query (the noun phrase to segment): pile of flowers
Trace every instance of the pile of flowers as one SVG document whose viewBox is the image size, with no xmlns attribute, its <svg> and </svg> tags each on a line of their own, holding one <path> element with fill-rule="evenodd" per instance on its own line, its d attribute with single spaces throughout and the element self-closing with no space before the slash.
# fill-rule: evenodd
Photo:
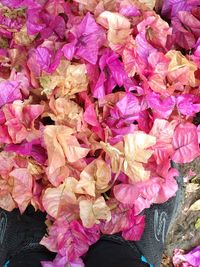
<svg viewBox="0 0 200 267">
<path fill-rule="evenodd" d="M 145 217 L 140 213 L 154 203 L 163 203 L 176 194 L 178 186 L 176 182 L 177 170 L 171 167 L 171 160 L 177 163 L 187 163 L 199 156 L 199 128 L 193 124 L 193 119 L 200 110 L 200 12 L 199 1 L 173 0 L 158 1 L 152 0 L 79 0 L 73 1 L 55 0 L 0 0 L 0 190 L 0 207 L 9 211 L 17 207 L 23 213 L 28 205 L 47 213 L 48 234 L 40 242 L 57 255 L 53 263 L 44 262 L 42 266 L 84 266 L 82 258 L 88 250 L 89 246 L 97 242 L 102 234 L 112 234 L 120 232 L 126 240 L 139 240 L 145 227 Z"/>
</svg>

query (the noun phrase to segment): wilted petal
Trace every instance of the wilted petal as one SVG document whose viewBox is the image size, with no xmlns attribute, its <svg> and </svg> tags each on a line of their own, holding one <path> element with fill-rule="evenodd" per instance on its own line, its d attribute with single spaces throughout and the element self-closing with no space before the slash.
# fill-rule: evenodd
<svg viewBox="0 0 200 267">
<path fill-rule="evenodd" d="M 74 178 L 70 177 L 68 177 L 62 184 L 55 188 L 47 188 L 44 193 L 42 201 L 44 207 L 48 214 L 52 216 L 54 218 L 56 218 L 63 214 L 64 211 L 67 216 L 68 211 L 71 208 L 70 205 L 76 205 L 76 196 L 74 192 L 75 190 L 76 185 L 78 181 Z M 76 216 L 75 213 L 74 216 Z"/>
<path fill-rule="evenodd" d="M 133 181 L 141 180 L 139 179 L 144 180 L 149 178 L 149 172 L 145 171 L 143 166 L 142 163 L 147 163 L 149 158 L 150 158 L 153 153 L 154 152 L 148 148 L 152 146 L 156 143 L 156 137 L 152 136 L 139 131 L 132 134 L 129 134 L 124 137 L 124 148 L 125 158 L 124 167 L 124 171 L 128 176 L 131 175 L 130 177 Z"/>
<path fill-rule="evenodd" d="M 64 216 L 57 219 L 51 227 L 49 233 L 49 237 L 44 237 L 40 243 L 45 246 L 50 250 L 55 252 L 55 251 L 62 255 L 66 255 L 70 263 L 74 261 L 85 254 L 88 250 L 90 245 L 96 242 L 100 237 L 100 233 L 98 227 L 94 227 L 89 229 L 84 228 L 84 226 L 78 221 L 74 220 L 70 222 Z"/>
<path fill-rule="evenodd" d="M 13 183 L 14 183 L 13 188 L 12 194 L 13 198 L 17 203 L 21 213 L 23 213 L 29 204 L 31 200 L 32 196 L 32 190 L 33 182 L 32 177 L 28 171 L 27 169 L 23 168 L 13 170 L 10 174 L 10 176 L 14 178 Z"/>
<path fill-rule="evenodd" d="M 97 19 L 98 23 L 108 29 L 108 41 L 112 44 L 121 44 L 121 45 L 125 43 L 130 33 L 130 23 L 128 19 L 120 14 L 108 11 L 103 11 Z"/>
<path fill-rule="evenodd" d="M 106 162 L 100 159 L 95 159 L 97 160 L 93 160 L 81 173 L 80 176 L 80 180 L 78 183 L 77 188 L 77 192 L 82 193 L 82 194 L 86 193 L 92 196 L 95 196 L 95 191 L 102 192 L 106 191 L 108 188 L 109 181 L 111 180 L 111 170 L 107 163 Z"/>
<path fill-rule="evenodd" d="M 171 83 L 172 83 L 180 82 L 180 84 L 187 85 L 194 87 L 196 86 L 195 72 L 197 69 L 197 67 L 195 63 L 191 61 L 189 61 L 186 57 L 182 55 L 180 51 L 170 50 L 166 55 L 171 61 L 168 68 L 169 73 L 168 74 L 168 78 Z"/>
<path fill-rule="evenodd" d="M 57 169 L 65 165 L 65 155 L 61 145 L 58 140 L 57 135 L 59 135 L 63 134 L 65 137 L 68 136 L 73 133 L 73 130 L 70 128 L 63 126 L 47 126 L 44 131 L 44 138 L 47 148 L 48 157 L 49 165 L 49 170 L 50 174 L 54 172 Z"/>
<path fill-rule="evenodd" d="M 103 197 L 102 196 L 98 198 L 95 201 L 84 199 L 79 202 L 80 212 L 80 217 L 84 226 L 88 228 L 91 228 L 95 223 L 97 224 L 101 222 L 98 220 L 105 220 L 109 221 L 111 218 L 111 213 L 109 207 L 107 206 L 105 201 Z"/>
<path fill-rule="evenodd" d="M 73 163 L 74 162 L 78 161 L 79 159 L 83 158 L 87 155 L 90 150 L 91 149 L 85 148 L 80 146 L 79 142 L 78 142 L 76 137 L 72 136 L 69 137 L 67 141 L 67 137 L 65 140 L 65 136 L 60 136 L 59 141 L 63 144 L 62 147 L 64 151 L 66 157 L 68 161 Z"/>
</svg>

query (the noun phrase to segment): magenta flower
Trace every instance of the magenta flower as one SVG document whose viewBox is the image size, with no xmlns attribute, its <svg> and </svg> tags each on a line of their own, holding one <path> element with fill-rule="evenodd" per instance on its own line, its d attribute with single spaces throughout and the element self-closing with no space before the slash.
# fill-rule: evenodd
<svg viewBox="0 0 200 267">
<path fill-rule="evenodd" d="M 65 56 L 68 60 L 73 60 L 71 59 L 75 56 L 81 58 L 91 63 L 92 64 L 96 64 L 100 47 L 105 43 L 105 33 L 103 29 L 96 23 L 94 18 L 93 17 L 90 13 L 87 13 L 87 14 L 83 19 L 80 24 L 75 26 L 69 31 L 68 35 L 69 43 L 64 45 L 62 49 L 63 52 Z"/>
</svg>

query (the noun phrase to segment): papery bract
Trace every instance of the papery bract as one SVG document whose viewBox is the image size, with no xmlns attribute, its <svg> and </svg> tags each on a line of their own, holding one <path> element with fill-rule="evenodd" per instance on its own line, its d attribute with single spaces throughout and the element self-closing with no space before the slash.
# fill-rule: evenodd
<svg viewBox="0 0 200 267">
<path fill-rule="evenodd" d="M 87 90 L 88 80 L 86 74 L 86 68 L 85 64 L 70 64 L 69 62 L 65 61 L 61 61 L 58 67 L 55 72 L 54 72 L 50 75 L 45 75 L 40 77 L 40 83 L 43 88 L 43 90 L 47 96 L 50 96 L 53 92 L 57 86 L 58 90 L 56 90 L 56 94 L 60 97 L 73 95 L 79 92 L 85 91 Z"/>
<path fill-rule="evenodd" d="M 104 161 L 100 159 L 97 159 L 93 161 L 81 172 L 80 177 L 80 179 L 76 187 L 76 192 L 82 194 L 87 194 L 92 196 L 95 197 L 95 192 L 103 192 L 107 190 L 108 190 L 108 185 L 111 179 L 111 170 L 108 164 Z"/>
<path fill-rule="evenodd" d="M 31 142 L 23 142 L 20 144 L 18 145 L 17 143 L 16 145 L 12 144 L 8 145 L 5 147 L 5 151 L 12 152 L 14 152 L 21 155 L 27 156 L 31 156 L 37 161 L 41 164 L 44 164 L 46 161 L 47 157 L 45 149 L 41 146 L 41 144 L 40 140 L 36 139 Z"/>
<path fill-rule="evenodd" d="M 115 45 L 118 44 L 123 45 L 126 41 L 126 40 L 130 33 L 130 23 L 128 19 L 118 13 L 111 12 L 107 11 L 103 11 L 97 19 L 98 23 L 108 29 L 108 40 L 111 44 Z"/>
<path fill-rule="evenodd" d="M 50 66 L 51 60 L 51 54 L 49 50 L 47 48 L 43 47 L 38 47 L 37 49 L 30 51 L 30 53 L 29 58 L 27 63 L 29 68 L 34 74 L 36 76 L 40 76 L 41 72 L 41 71 L 45 70 L 44 71 L 48 72 Z"/>
<path fill-rule="evenodd" d="M 153 126 L 150 132 L 150 134 L 156 137 L 158 142 L 171 143 L 173 137 L 174 131 L 178 123 L 178 122 L 174 120 L 170 122 L 166 121 L 168 120 L 160 119 L 156 119 L 154 122 Z"/>
<path fill-rule="evenodd" d="M 145 217 L 143 216 L 135 216 L 133 220 L 134 220 L 134 223 L 130 229 L 122 231 L 122 237 L 127 240 L 136 241 L 140 240 L 144 230 L 145 226 Z"/>
<path fill-rule="evenodd" d="M 143 163 L 147 163 L 153 152 L 149 149 L 148 148 L 152 146 L 156 143 L 156 138 L 139 131 L 132 134 L 126 135 L 124 138 L 124 148 L 125 160 L 123 166 L 123 170 L 125 174 L 129 176 L 129 177 L 133 182 L 136 181 L 147 180 L 149 177 L 149 172 L 145 170 L 142 164 Z"/>
<path fill-rule="evenodd" d="M 195 87 L 196 83 L 195 75 L 194 74 L 197 69 L 197 67 L 195 63 L 191 61 L 189 61 L 186 57 L 182 55 L 180 51 L 178 51 L 170 50 L 166 55 L 171 61 L 168 68 L 168 80 L 173 83 L 178 82 L 181 84 L 186 85 L 190 85 L 191 87 Z"/>
<path fill-rule="evenodd" d="M 173 30 L 173 34 L 177 45 L 187 50 L 192 49 L 194 46 L 196 41 L 195 38 L 194 34 L 193 34 L 190 29 L 189 31 L 186 26 L 185 28 L 184 26 L 181 22 L 178 17 L 173 17 L 172 22 Z"/>
<path fill-rule="evenodd" d="M 109 235 L 120 233 L 123 238 L 134 241 L 140 239 L 145 226 L 143 212 L 154 204 L 162 204 L 175 195 L 178 189 L 176 178 L 179 174 L 173 161 L 181 164 L 190 162 L 199 156 L 200 130 L 199 122 L 200 102 L 200 13 L 199 0 L 87 0 L 77 0 L 73 1 L 59 0 L 2 0 L 0 6 L 0 178 L 0 207 L 9 211 L 19 208 L 22 214 L 30 204 L 35 209 L 47 214 L 48 235 L 43 238 L 41 244 L 57 254 L 53 262 L 43 261 L 43 267 L 84 267 L 83 260 L 90 246 L 100 239 L 100 233 Z M 178 251 L 176 265 L 188 266 L 193 265 L 199 266 L 199 248 L 189 253 Z M 189 208 L 199 210 L 199 201 Z"/>
<path fill-rule="evenodd" d="M 63 97 L 60 97 L 56 99 L 55 100 L 53 96 L 50 100 L 50 101 L 49 105 L 52 111 L 45 114 L 44 115 L 45 118 L 47 115 L 51 117 L 51 119 L 60 124 L 60 123 L 70 127 L 78 131 L 82 130 L 81 129 L 83 117 L 83 111 L 81 107 L 73 101 L 70 100 Z"/>
<path fill-rule="evenodd" d="M 29 204 L 31 200 L 32 196 L 32 192 L 33 180 L 32 176 L 30 174 L 27 169 L 23 168 L 18 168 L 20 169 L 15 169 L 9 174 L 12 178 L 13 176 L 13 189 L 12 194 L 13 198 L 17 203 L 21 213 L 23 213 Z"/>
<path fill-rule="evenodd" d="M 44 137 L 47 148 L 49 164 L 50 167 L 49 172 L 52 173 L 57 169 L 65 165 L 65 158 L 70 162 L 74 162 L 84 157 L 88 154 L 89 150 L 89 149 L 81 147 L 77 140 L 75 136 L 71 135 L 75 132 L 72 128 L 65 126 L 60 125 L 58 126 L 47 126 L 45 129 L 44 133 Z"/>
<path fill-rule="evenodd" d="M 132 5 L 131 1 L 123 0 L 125 1 L 119 1 L 119 13 L 123 15 L 124 16 L 128 17 L 135 16 L 139 16 L 141 14 L 139 9 L 136 6 Z"/>
<path fill-rule="evenodd" d="M 176 23 L 176 25 L 174 22 L 174 31 L 176 35 L 177 40 L 176 42 L 182 47 L 186 49 L 190 49 L 194 47 L 195 44 L 198 37 L 200 37 L 200 32 L 199 28 L 200 24 L 200 20 L 192 14 L 190 13 L 192 12 L 184 11 L 179 11 L 177 18 L 173 19 Z M 190 39 L 186 39 L 185 35 L 190 37 Z M 176 27 L 178 23 L 179 27 L 178 30 Z M 183 41 L 188 40 L 185 42 Z"/>
<path fill-rule="evenodd" d="M 96 226 L 90 229 L 85 229 L 82 224 L 75 220 L 70 223 L 66 220 L 64 216 L 59 218 L 55 222 L 51 227 L 49 233 L 49 237 L 44 237 L 40 243 L 45 246 L 51 251 L 57 252 L 62 255 L 63 248 L 65 251 L 65 255 L 67 255 L 69 262 L 72 262 L 87 252 L 89 246 L 96 242 L 100 237 L 99 228 Z"/>
<path fill-rule="evenodd" d="M 0 175 L 2 178 L 6 178 L 12 170 L 15 165 L 14 155 L 10 153 L 2 151 L 0 154 L 0 162 L 1 160 L 0 169 Z"/>
<path fill-rule="evenodd" d="M 135 214 L 139 214 L 144 208 L 149 208 L 151 204 L 156 203 L 162 203 L 171 197 L 174 196 L 178 188 L 176 181 L 174 177 L 179 175 L 176 169 L 170 169 L 165 175 L 167 177 L 161 177 L 157 175 L 157 177 L 151 177 L 149 180 L 132 184 L 120 184 L 114 186 L 114 194 L 116 199 L 122 203 L 128 205 L 134 205 L 135 209 Z"/>
<path fill-rule="evenodd" d="M 59 217 L 61 215 L 65 212 L 66 216 L 70 217 L 71 214 L 68 215 L 68 211 L 72 210 L 75 211 L 75 207 L 77 203 L 76 195 L 75 194 L 75 189 L 77 182 L 77 180 L 72 177 L 67 177 L 64 182 L 57 187 L 55 188 L 49 188 L 45 190 L 42 201 L 44 207 L 48 214 L 55 218 Z M 76 214 L 74 214 L 74 217 L 76 217 Z"/>
<path fill-rule="evenodd" d="M 135 201 L 138 197 L 140 193 L 137 186 L 128 184 L 121 184 L 114 186 L 114 194 L 116 199 L 124 204 L 129 204 L 133 205 Z"/>
<path fill-rule="evenodd" d="M 71 43 L 65 45 L 62 49 L 63 52 L 65 56 L 68 60 L 72 59 L 74 55 L 80 58 L 84 59 L 92 64 L 96 64 L 98 55 L 99 48 L 102 46 L 105 40 L 105 37 L 103 29 L 96 23 L 93 17 L 90 13 L 87 13 L 87 14 L 79 25 L 72 28 L 71 32 L 73 36 Z M 90 25 L 90 27 L 87 26 Z"/>
<path fill-rule="evenodd" d="M 170 60 L 163 54 L 165 53 L 157 52 L 158 51 L 151 53 L 148 58 L 148 69 L 150 73 L 150 75 L 148 78 L 148 83 L 151 89 L 155 92 L 157 92 L 164 96 L 168 96 L 167 83 L 166 79 L 168 72 L 168 67 Z"/>
<path fill-rule="evenodd" d="M 112 172 L 119 174 L 122 168 L 122 167 L 124 160 L 124 156 L 122 151 L 123 149 L 123 144 L 122 142 L 114 146 L 112 146 L 108 143 L 100 142 L 102 143 L 100 143 L 104 151 L 107 153 L 110 158 L 112 170 Z"/>
<path fill-rule="evenodd" d="M 196 116 L 194 115 L 200 111 L 200 101 L 199 97 L 196 96 L 191 94 L 183 94 L 177 97 L 177 107 L 180 113 L 184 115 L 191 116 Z"/>
<path fill-rule="evenodd" d="M 116 106 L 118 109 L 120 113 L 120 116 L 130 116 L 134 114 L 134 113 L 138 113 L 140 111 L 140 107 L 139 102 L 136 96 L 135 97 L 132 93 L 128 93 L 118 102 L 117 102 Z"/>
<path fill-rule="evenodd" d="M 154 0 L 149 0 L 151 1 L 147 0 L 139 0 L 139 2 L 145 6 L 150 9 L 153 9 L 155 5 L 156 1 Z"/>
<path fill-rule="evenodd" d="M 50 170 L 49 168 L 50 173 L 53 173 L 56 169 L 61 167 L 65 165 L 65 155 L 60 142 L 58 140 L 58 136 L 62 135 L 66 137 L 70 136 L 73 132 L 73 131 L 71 128 L 63 126 L 47 126 L 44 132 L 44 138 L 47 148 L 48 157 L 49 165 Z"/>
<path fill-rule="evenodd" d="M 167 97 L 163 99 L 162 99 L 160 95 L 153 92 L 147 95 L 147 102 L 150 107 L 155 115 L 155 116 L 159 118 L 163 118 L 165 119 L 169 117 L 173 111 L 174 108 L 176 103 L 175 98 L 176 97 L 171 96 Z"/>
<path fill-rule="evenodd" d="M 98 0 L 75 0 L 75 2 L 77 2 L 81 4 L 81 5 L 85 5 L 83 6 L 88 10 L 92 12 L 92 10 L 93 12 L 98 3 Z"/>
<path fill-rule="evenodd" d="M 80 217 L 82 221 L 84 227 L 90 228 L 94 226 L 95 224 L 99 224 L 100 222 L 100 220 L 104 220 L 109 221 L 111 218 L 111 213 L 109 207 L 107 206 L 105 201 L 103 197 L 101 196 L 94 201 L 89 199 L 84 199 L 80 200 L 79 204 L 80 210 Z"/>
<path fill-rule="evenodd" d="M 134 210 L 134 209 L 129 207 L 125 205 L 120 204 L 115 200 L 112 204 L 112 201 L 109 203 L 111 207 L 114 206 L 111 211 L 111 220 L 106 222 L 101 222 L 101 232 L 104 234 L 114 234 L 122 231 L 128 229 L 130 229 L 133 224 Z"/>
<path fill-rule="evenodd" d="M 106 95 L 112 92 L 113 88 L 117 85 L 122 86 L 128 78 L 128 76 L 125 71 L 122 63 L 119 59 L 119 57 L 116 53 L 109 49 L 106 49 L 104 53 L 101 57 L 99 61 L 99 65 L 101 70 L 101 72 L 94 86 L 94 88 L 92 88 L 93 96 L 99 99 L 102 99 Z"/>
<path fill-rule="evenodd" d="M 16 81 L 1 81 L 0 84 L 0 107 L 1 107 L 7 103 L 11 103 L 16 100 L 21 100 L 22 97 L 19 86 L 20 84 Z"/>
<path fill-rule="evenodd" d="M 10 187 L 6 181 L 1 179 L 0 182 L 0 188 L 1 186 L 0 193 L 0 207 L 5 210 L 10 212 L 14 209 L 16 208 L 16 203 L 13 198 L 11 194 L 12 190 L 11 185 Z"/>
<path fill-rule="evenodd" d="M 40 137 L 40 132 L 36 129 L 35 128 L 35 121 L 42 113 L 44 109 L 43 105 L 29 105 L 18 100 L 16 101 L 15 101 L 11 104 L 6 104 L 3 108 L 3 112 L 5 116 L 6 120 L 5 124 L 7 127 L 8 132 L 14 144 L 22 142 L 24 140 L 31 141 Z"/>
<path fill-rule="evenodd" d="M 137 26 L 139 32 L 141 33 L 145 32 L 146 41 L 154 47 L 161 48 L 165 48 L 166 46 L 168 36 L 170 35 L 172 31 L 169 26 L 168 23 L 161 19 L 160 16 L 156 15 L 155 13 L 149 12 L 148 14 L 148 11 L 145 15 L 145 19 Z"/>
<path fill-rule="evenodd" d="M 199 148 L 197 131 L 196 127 L 192 124 L 191 123 L 188 123 L 184 124 L 180 124 L 175 130 L 175 132 L 173 138 L 173 145 L 175 150 L 176 150 L 173 156 L 172 155 L 172 160 L 176 162 L 177 163 L 183 163 L 190 162 L 196 158 L 200 153 Z"/>
<path fill-rule="evenodd" d="M 154 157 L 158 165 L 164 165 L 174 153 L 175 152 L 172 144 L 172 140 L 176 126 L 178 125 L 178 122 L 174 120 L 170 122 L 169 122 L 166 120 L 156 119 L 154 122 L 154 124 L 150 132 L 150 134 L 151 134 L 157 138 L 157 142 L 155 146 L 154 144 Z"/>
</svg>

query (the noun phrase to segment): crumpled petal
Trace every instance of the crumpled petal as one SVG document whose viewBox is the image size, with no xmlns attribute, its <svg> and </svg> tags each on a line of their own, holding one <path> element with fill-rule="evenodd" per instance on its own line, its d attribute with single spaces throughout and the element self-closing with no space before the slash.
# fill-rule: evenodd
<svg viewBox="0 0 200 267">
<path fill-rule="evenodd" d="M 102 25 L 104 27 L 108 29 L 108 40 L 111 44 L 115 45 L 120 44 L 124 44 L 126 41 L 130 33 L 130 23 L 128 19 L 118 13 L 116 13 L 108 11 L 103 11 L 97 19 L 98 23 Z"/>
<path fill-rule="evenodd" d="M 57 218 L 64 213 L 65 213 L 66 216 L 71 210 L 72 213 L 73 205 L 75 206 L 77 202 L 76 196 L 74 192 L 75 190 L 76 185 L 78 181 L 75 178 L 71 177 L 67 177 L 64 182 L 57 187 L 55 188 L 49 188 L 45 190 L 42 201 L 44 207 L 48 214 L 52 216 L 53 218 Z M 75 213 L 74 216 L 76 216 Z"/>
<path fill-rule="evenodd" d="M 125 174 L 127 174 L 132 181 L 145 180 L 149 178 L 149 172 L 145 170 L 142 164 L 143 163 L 147 163 L 153 152 L 149 149 L 148 148 L 152 146 L 156 143 L 156 138 L 139 131 L 132 134 L 129 134 L 124 137 L 124 147 L 125 161 L 123 167 Z"/>
<path fill-rule="evenodd" d="M 111 170 L 108 164 L 104 161 L 100 159 L 96 159 L 89 164 L 87 166 L 81 173 L 80 175 L 80 179 L 78 183 L 76 188 L 76 192 L 82 194 L 87 194 L 91 196 L 95 197 L 96 193 L 96 191 L 101 193 L 107 191 L 109 187 L 108 186 L 109 183 L 111 179 Z"/>
<path fill-rule="evenodd" d="M 32 196 L 32 191 L 33 181 L 32 177 L 28 171 L 27 169 L 23 168 L 13 170 L 10 174 L 10 176 L 13 177 L 13 187 L 12 196 L 13 198 L 17 203 L 21 213 L 23 213 L 29 204 L 31 200 Z"/>
<path fill-rule="evenodd" d="M 47 148 L 48 157 L 49 165 L 49 170 L 50 174 L 54 172 L 57 169 L 64 166 L 65 164 L 66 159 L 70 162 L 72 163 L 77 161 L 82 158 L 83 158 L 88 154 L 89 150 L 88 148 L 81 147 L 76 137 L 72 135 L 75 131 L 71 128 L 66 126 L 58 125 L 60 126 L 46 126 L 46 127 L 44 131 L 44 137 Z"/>
<path fill-rule="evenodd" d="M 65 61 L 61 61 L 58 67 L 55 72 L 54 72 L 50 75 L 44 75 L 40 77 L 40 83 L 46 95 L 49 96 L 53 93 L 55 88 L 59 88 L 60 89 L 56 91 L 57 95 L 61 97 L 73 95 L 79 92 L 86 91 L 88 83 L 88 79 L 86 75 L 86 68 L 85 64 L 69 64 L 69 62 Z"/>
<path fill-rule="evenodd" d="M 70 263 L 74 261 L 86 253 L 89 248 L 89 246 L 96 242 L 100 237 L 100 232 L 98 227 L 94 226 L 93 228 L 89 229 L 84 228 L 82 224 L 75 220 L 68 222 L 64 215 L 63 217 L 58 218 L 51 227 L 49 233 L 49 237 L 44 237 L 40 243 L 41 244 L 47 247 L 50 251 L 57 252 L 63 256 L 67 255 L 67 259 Z"/>
<path fill-rule="evenodd" d="M 191 61 L 189 61 L 186 57 L 182 55 L 180 51 L 178 51 L 170 50 L 166 55 L 171 61 L 168 68 L 169 74 L 168 72 L 168 77 L 169 81 L 175 83 L 175 82 L 179 82 L 184 85 L 190 85 L 191 87 L 195 87 L 196 83 L 195 75 L 194 74 L 197 69 L 197 67 L 195 63 Z"/>
<path fill-rule="evenodd" d="M 80 200 L 79 204 L 80 210 L 80 217 L 84 226 L 84 227 L 89 228 L 93 227 L 95 224 L 99 224 L 100 222 L 100 220 L 104 220 L 109 221 L 111 218 L 111 213 L 109 207 L 107 206 L 105 201 L 103 197 L 101 196 L 94 201 L 87 199 Z"/>
</svg>

